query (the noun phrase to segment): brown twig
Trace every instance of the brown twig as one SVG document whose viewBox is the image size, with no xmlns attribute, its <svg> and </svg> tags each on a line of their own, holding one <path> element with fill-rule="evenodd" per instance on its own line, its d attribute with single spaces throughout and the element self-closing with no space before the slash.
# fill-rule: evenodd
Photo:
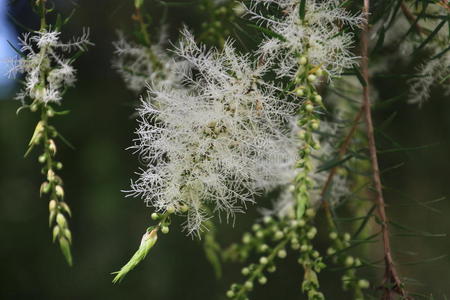
<svg viewBox="0 0 450 300">
<path fill-rule="evenodd" d="M 393 261 L 389 236 L 388 219 L 385 208 L 385 202 L 383 196 L 382 186 L 377 155 L 377 151 L 374 134 L 374 129 L 371 112 L 371 105 L 369 93 L 368 53 L 369 19 L 369 14 L 370 0 L 364 0 L 363 14 L 366 19 L 361 35 L 361 62 L 360 66 L 362 75 L 365 81 L 363 88 L 363 104 L 369 148 L 371 164 L 373 175 L 373 181 L 376 194 L 375 200 L 377 205 L 379 215 L 381 222 L 381 228 L 384 251 L 385 271 L 382 289 L 383 293 L 382 300 L 388 300 L 393 299 L 393 292 L 397 293 L 407 299 L 409 299 L 401 281 L 399 277 Z"/>
<path fill-rule="evenodd" d="M 363 114 L 363 109 L 361 106 L 361 108 L 355 117 L 353 121 L 352 126 L 350 130 L 344 140 L 339 149 L 337 159 L 342 159 L 342 158 L 346 153 L 350 144 L 352 138 L 355 132 Z M 321 198 L 323 199 L 337 171 L 337 166 L 336 166 L 331 169 L 326 181 L 322 189 L 321 194 Z M 327 201 L 323 201 L 323 207 L 327 210 L 329 206 Z"/>
<path fill-rule="evenodd" d="M 412 26 L 413 23 L 416 30 L 419 34 L 425 34 L 427 33 L 425 29 L 420 26 L 416 21 L 416 17 L 415 17 L 404 3 L 405 2 L 401 2 L 401 9 L 408 21 Z"/>
</svg>

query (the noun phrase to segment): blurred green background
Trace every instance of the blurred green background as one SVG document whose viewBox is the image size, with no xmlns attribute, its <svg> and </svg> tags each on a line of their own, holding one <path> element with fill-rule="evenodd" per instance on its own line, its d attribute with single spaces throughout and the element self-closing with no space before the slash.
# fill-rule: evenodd
<svg viewBox="0 0 450 300">
<path fill-rule="evenodd" d="M 136 122 L 131 116 L 138 98 L 127 90 L 119 77 L 110 67 L 116 30 L 131 24 L 132 1 L 106 0 L 80 0 L 73 21 L 64 29 L 66 39 L 79 33 L 82 27 L 91 27 L 93 47 L 77 61 L 78 81 L 76 88 L 69 90 L 63 102 L 63 108 L 71 111 L 70 115 L 53 119 L 54 125 L 76 146 L 74 151 L 60 143 L 58 157 L 65 164 L 61 175 L 65 182 L 66 195 L 74 216 L 70 221 L 74 237 L 73 250 L 75 265 L 71 268 L 67 266 L 58 248 L 51 243 L 50 231 L 47 225 L 48 211 L 47 199 L 39 199 L 39 186 L 42 181 L 36 152 L 25 160 L 23 156 L 38 117 L 28 111 L 15 115 L 20 103 L 11 99 L 13 95 L 4 88 L 0 108 L 0 299 L 107 299 L 202 300 L 225 299 L 224 293 L 233 281 L 242 281 L 239 264 L 227 265 L 224 269 L 224 276 L 218 281 L 203 253 L 201 243 L 179 233 L 179 219 L 173 227 L 170 234 L 162 237 L 148 258 L 119 285 L 112 286 L 110 272 L 117 270 L 134 252 L 149 221 L 150 211 L 140 199 L 125 198 L 121 190 L 127 189 L 133 174 L 139 167 L 137 158 L 125 149 L 131 145 Z M 436 233 L 448 233 L 450 226 L 450 206 L 447 200 L 432 205 L 438 212 L 434 212 L 417 203 L 450 195 L 450 102 L 439 91 L 420 109 L 402 102 L 376 113 L 376 122 L 381 122 L 396 112 L 393 122 L 385 131 L 403 146 L 436 145 L 420 151 L 380 155 L 383 169 L 404 162 L 402 166 L 386 173 L 384 177 L 389 216 L 395 221 L 416 229 Z M 394 254 L 399 257 L 401 275 L 422 283 L 411 285 L 411 289 L 433 295 L 439 300 L 450 294 L 450 270 L 448 257 L 423 264 L 410 264 L 449 253 L 450 242 L 448 238 L 434 239 L 395 236 L 393 231 Z M 293 258 L 285 260 L 266 286 L 256 288 L 253 299 L 304 299 L 299 292 L 302 273 Z M 244 231 L 249 229 L 252 221 L 259 214 L 252 206 L 248 215 L 237 217 L 235 225 L 223 223 L 218 227 L 218 239 L 225 246 L 239 239 Z M 169 9 L 170 30 L 174 33 L 183 21 L 196 29 L 202 17 L 194 5 Z M 322 283 L 327 299 L 350 299 L 348 295 L 337 293 L 340 286 L 340 272 L 324 272 Z M 28 1 L 14 1 L 9 7 L 10 13 L 27 26 L 35 26 L 36 18 L 30 10 Z M 374 84 L 380 89 L 380 101 L 401 93 L 406 86 L 393 80 L 375 80 Z M 68 14 L 75 4 L 69 1 L 61 1 L 58 9 Z M 380 274 L 372 270 L 365 273 L 372 279 L 380 278 Z M 327 246 L 319 239 L 319 248 L 323 249 Z M 371 244 L 372 249 L 380 249 L 379 245 Z M 157 15 L 159 7 L 150 12 Z M 6 1 L 0 1 L 0 5 L 6 6 Z"/>
</svg>

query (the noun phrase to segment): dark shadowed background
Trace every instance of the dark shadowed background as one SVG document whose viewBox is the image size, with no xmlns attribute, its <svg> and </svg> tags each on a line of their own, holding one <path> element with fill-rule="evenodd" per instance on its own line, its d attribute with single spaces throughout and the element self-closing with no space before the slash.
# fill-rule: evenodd
<svg viewBox="0 0 450 300">
<path fill-rule="evenodd" d="M 39 186 L 42 181 L 36 152 L 25 160 L 23 156 L 37 120 L 37 115 L 26 111 L 15 115 L 20 103 L 12 99 L 15 88 L 10 89 L 7 83 L 1 84 L 0 120 L 0 299 L 106 299 L 203 300 L 226 299 L 223 295 L 233 280 L 242 281 L 239 264 L 226 265 L 221 280 L 216 280 L 213 270 L 205 258 L 200 242 L 185 236 L 177 230 L 179 224 L 172 225 L 170 234 L 161 238 L 147 259 L 119 285 L 112 285 L 110 272 L 117 270 L 137 248 L 142 234 L 149 222 L 150 211 L 140 199 L 125 198 L 121 190 L 127 189 L 130 179 L 138 168 L 137 158 L 125 149 L 131 145 L 136 122 L 131 116 L 138 98 L 127 90 L 123 83 L 110 66 L 116 29 L 130 26 L 133 1 L 105 0 L 79 0 L 73 20 L 63 30 L 66 39 L 81 32 L 81 27 L 90 27 L 94 46 L 76 62 L 78 81 L 76 88 L 70 90 L 63 101 L 63 107 L 71 111 L 70 115 L 54 118 L 54 125 L 76 146 L 75 151 L 60 144 L 58 156 L 65 166 L 61 174 L 65 182 L 66 195 L 74 216 L 70 221 L 74 239 L 73 247 L 74 267 L 67 266 L 57 246 L 53 245 L 47 223 L 48 213 L 47 199 L 39 199 Z M 378 124 L 396 112 L 395 118 L 386 130 L 397 142 L 406 147 L 435 144 L 431 147 L 413 152 L 381 155 L 382 168 L 387 168 L 403 162 L 402 166 L 387 172 L 384 177 L 389 214 L 392 219 L 409 227 L 433 233 L 447 233 L 450 225 L 450 206 L 447 200 L 434 204 L 435 212 L 418 203 L 449 196 L 450 192 L 450 103 L 439 91 L 420 109 L 402 102 L 376 113 Z M 435 261 L 431 259 L 449 253 L 450 242 L 447 237 L 438 239 L 397 236 L 392 234 L 395 254 L 400 256 L 400 271 L 403 276 L 417 280 L 411 288 L 445 300 L 444 295 L 450 295 L 450 270 L 448 257 Z M 254 299 L 304 299 L 299 292 L 302 273 L 293 259 L 284 261 L 266 286 L 255 288 Z M 250 208 L 249 216 L 238 216 L 234 226 L 222 223 L 218 230 L 219 242 L 225 246 L 236 240 L 251 226 L 252 219 L 257 216 L 256 208 Z M 196 29 L 202 16 L 193 5 L 169 9 L 170 30 L 174 33 L 183 21 Z M 14 1 L 7 7 L 7 1 L 0 0 L 1 13 L 7 9 L 19 22 L 36 29 L 37 19 L 30 9 L 28 1 Z M 322 283 L 327 299 L 349 299 L 349 295 L 337 296 L 341 273 L 328 271 L 323 276 Z M 380 91 L 380 101 L 401 93 L 406 87 L 394 80 L 373 80 Z M 5 49 L 8 21 L 12 30 L 22 31 L 3 15 L 5 22 L 0 23 L 0 49 Z M 59 1 L 58 9 L 69 15 L 73 5 L 70 1 Z M 369 270 L 369 279 L 380 275 Z M 318 239 L 319 248 L 327 247 Z M 425 259 L 428 263 L 414 264 Z M 157 6 L 151 13 L 158 14 Z M 5 59 L 5 51 L 0 56 Z"/>
</svg>

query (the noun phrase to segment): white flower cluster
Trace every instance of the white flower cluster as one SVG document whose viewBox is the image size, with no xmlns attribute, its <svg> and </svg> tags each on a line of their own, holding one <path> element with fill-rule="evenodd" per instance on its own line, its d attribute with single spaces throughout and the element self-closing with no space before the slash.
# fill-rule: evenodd
<svg viewBox="0 0 450 300">
<path fill-rule="evenodd" d="M 408 82 L 410 86 L 408 102 L 414 104 L 421 104 L 430 97 L 431 90 L 434 85 L 442 85 L 446 90 L 446 95 L 450 94 L 450 53 L 448 52 L 437 59 L 433 59 L 426 62 L 419 66 L 417 77 L 409 80 Z"/>
<path fill-rule="evenodd" d="M 276 98 L 276 89 L 260 80 L 267 70 L 267 65 L 254 65 L 248 56 L 238 54 L 230 43 L 226 43 L 222 51 L 214 50 L 207 51 L 195 43 L 193 37 L 184 31 L 184 38 L 175 52 L 177 56 L 187 62 L 190 68 L 188 73 L 185 68 L 170 70 L 184 77 L 184 88 L 176 88 L 159 85 L 151 86 L 148 97 L 139 108 L 140 125 L 137 131 L 138 136 L 135 147 L 146 166 L 136 181 L 132 183 L 131 195 L 139 195 L 159 211 L 164 211 L 170 208 L 180 212 L 187 211 L 186 229 L 190 234 L 200 231 L 202 222 L 214 212 L 225 212 L 228 217 L 241 210 L 247 202 L 252 202 L 255 194 L 281 184 L 286 184 L 290 179 L 285 170 L 293 165 L 297 158 L 296 149 L 283 130 L 295 107 Z"/>
<path fill-rule="evenodd" d="M 353 41 L 353 34 L 342 30 L 342 26 L 358 26 L 364 21 L 360 15 L 353 15 L 340 6 L 340 0 L 319 1 L 315 0 L 307 0 L 305 5 L 306 9 L 304 20 L 300 20 L 299 13 L 300 0 L 254 0 L 252 5 L 246 9 L 251 19 L 255 20 L 266 27 L 279 36 L 266 39 L 261 46 L 260 52 L 264 57 L 278 60 L 277 72 L 278 76 L 288 76 L 295 79 L 298 68 L 298 57 L 305 56 L 311 64 L 319 66 L 330 75 L 330 78 L 338 76 L 342 73 L 343 69 L 352 67 L 356 62 L 356 58 L 350 51 Z M 267 8 L 274 6 L 278 8 L 281 18 L 267 16 Z"/>
<path fill-rule="evenodd" d="M 410 79 L 408 82 L 410 86 L 409 97 L 408 102 L 414 104 L 421 104 L 429 98 L 433 86 L 440 86 L 443 88 L 446 95 L 450 95 L 450 53 L 448 50 L 448 46 L 450 45 L 449 28 L 445 23 L 430 41 L 426 44 L 425 48 L 430 54 L 427 60 L 418 67 L 417 77 Z M 427 13 L 434 15 L 446 14 L 447 12 L 446 7 L 435 4 L 433 4 L 428 6 Z M 419 26 L 436 29 L 442 20 L 440 19 L 427 19 L 427 20 L 419 22 Z"/>
<path fill-rule="evenodd" d="M 142 92 L 148 84 L 154 85 L 159 84 L 176 87 L 180 85 L 182 77 L 181 73 L 171 71 L 176 68 L 180 68 L 183 63 L 170 58 L 165 49 L 164 44 L 167 39 L 163 29 L 158 43 L 149 47 L 128 41 L 120 31 L 118 34 L 118 40 L 113 43 L 115 50 L 115 56 L 113 60 L 113 67 L 120 75 L 124 81 L 128 89 L 136 93 Z"/>
<path fill-rule="evenodd" d="M 32 33 L 26 33 L 19 39 L 20 49 L 22 56 L 12 60 L 9 75 L 14 77 L 19 73 L 24 74 L 25 78 L 24 88 L 16 95 L 16 99 L 21 100 L 23 103 L 27 97 L 42 103 L 57 102 L 61 100 L 64 89 L 73 85 L 76 80 L 76 71 L 72 66 L 72 59 L 64 57 L 64 54 L 68 54 L 78 50 L 85 51 L 87 46 L 92 45 L 89 41 L 89 31 L 85 29 L 81 37 L 75 39 L 67 43 L 61 42 L 59 31 L 40 31 Z"/>
</svg>

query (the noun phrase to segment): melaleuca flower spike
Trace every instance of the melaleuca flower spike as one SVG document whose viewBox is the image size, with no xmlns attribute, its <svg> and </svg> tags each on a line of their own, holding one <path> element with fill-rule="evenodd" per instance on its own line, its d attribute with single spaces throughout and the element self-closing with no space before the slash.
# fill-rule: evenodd
<svg viewBox="0 0 450 300">
<path fill-rule="evenodd" d="M 359 26 L 364 19 L 359 15 L 355 15 L 342 8 L 338 0 L 322 1 L 309 0 L 305 1 L 289 0 L 276 1 L 272 0 L 255 0 L 246 10 L 251 19 L 266 26 L 278 36 L 267 39 L 261 44 L 259 52 L 270 59 L 277 61 L 276 71 L 279 76 L 288 76 L 292 79 L 296 78 L 298 58 L 303 55 L 310 64 L 319 66 L 331 77 L 339 76 L 343 70 L 356 64 L 356 57 L 350 52 L 354 37 L 351 33 L 342 31 L 340 26 Z M 265 15 L 263 10 L 273 6 L 282 12 L 282 17 L 276 20 Z M 299 17 L 300 2 L 303 2 L 305 13 Z"/>
<path fill-rule="evenodd" d="M 59 139 L 67 143 L 54 126 L 50 125 L 50 119 L 62 113 L 55 110 L 52 105 L 61 103 L 62 97 L 67 88 L 72 87 L 76 80 L 76 71 L 72 65 L 74 51 L 84 51 L 92 44 L 89 40 L 89 30 L 84 30 L 82 36 L 67 42 L 62 42 L 60 29 L 54 29 L 46 23 L 46 15 L 48 11 L 45 0 L 40 0 L 35 3 L 40 14 L 41 26 L 39 31 L 25 33 L 19 40 L 21 56 L 11 61 L 10 75 L 15 76 L 19 73 L 25 77 L 22 90 L 17 93 L 16 98 L 21 101 L 23 105 L 20 109 L 29 108 L 31 112 L 40 112 L 40 120 L 36 126 L 27 151 L 25 157 L 37 146 L 42 146 L 43 153 L 37 159 L 42 165 L 42 172 L 46 177 L 40 188 L 41 197 L 46 194 L 49 199 L 49 226 L 53 227 L 52 232 L 53 242 L 58 241 L 61 250 L 68 264 L 72 265 L 71 245 L 72 241 L 72 236 L 67 220 L 71 215 L 71 211 L 64 198 L 63 179 L 56 173 L 64 166 L 55 159 L 57 152 L 56 140 Z"/>
</svg>

